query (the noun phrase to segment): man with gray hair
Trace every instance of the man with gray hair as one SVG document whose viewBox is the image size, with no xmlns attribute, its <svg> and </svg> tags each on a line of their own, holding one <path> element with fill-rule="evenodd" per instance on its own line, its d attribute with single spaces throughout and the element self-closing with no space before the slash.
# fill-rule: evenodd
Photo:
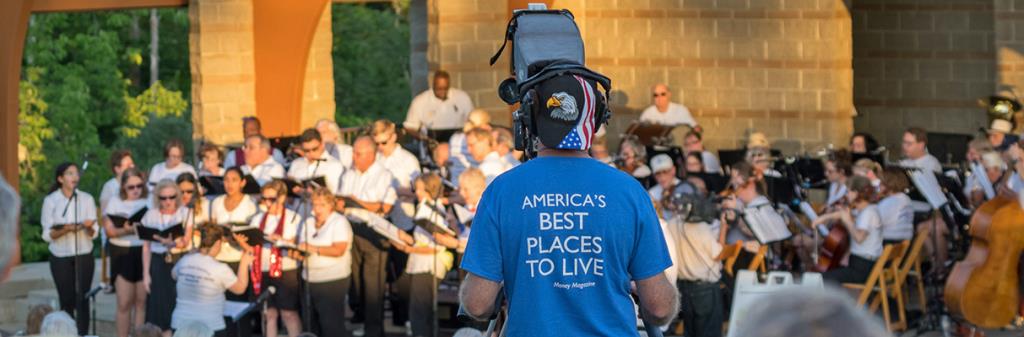
<svg viewBox="0 0 1024 337">
<path fill-rule="evenodd" d="M 325 151 L 345 167 L 350 167 L 352 163 L 352 155 L 353 147 L 344 143 L 340 138 L 340 129 L 336 122 L 328 119 L 321 119 L 315 124 L 315 128 L 320 134 L 325 147 Z"/>
<path fill-rule="evenodd" d="M 283 166 L 271 157 L 271 148 L 270 141 L 262 135 L 257 134 L 247 137 L 243 149 L 245 157 L 241 169 L 244 174 L 251 175 L 261 186 L 274 179 L 279 179 L 285 177 L 285 171 Z"/>
<path fill-rule="evenodd" d="M 15 256 L 19 253 L 18 236 L 18 213 L 20 209 L 20 199 L 17 194 L 0 173 L 0 284 L 6 279 L 7 275 L 15 262 Z"/>
<path fill-rule="evenodd" d="M 816 291 L 811 291 L 801 288 L 776 292 L 765 296 L 757 302 L 762 305 L 754 306 L 735 324 L 736 332 L 729 335 L 751 337 L 821 337 L 844 336 L 878 337 L 891 336 L 883 327 L 878 320 L 854 304 L 851 298 L 838 289 L 832 288 Z"/>
</svg>

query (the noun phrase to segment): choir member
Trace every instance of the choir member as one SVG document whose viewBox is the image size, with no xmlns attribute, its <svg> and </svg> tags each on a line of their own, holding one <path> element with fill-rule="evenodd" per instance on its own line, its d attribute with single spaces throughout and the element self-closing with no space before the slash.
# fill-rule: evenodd
<svg viewBox="0 0 1024 337">
<path fill-rule="evenodd" d="M 129 168 L 122 173 L 119 195 L 111 199 L 104 211 L 103 226 L 110 243 L 111 274 L 116 292 L 117 306 L 115 320 L 117 337 L 128 337 L 131 328 L 145 324 L 145 313 L 147 292 L 141 282 L 143 278 L 142 255 L 143 243 L 136 233 L 136 223 L 127 223 L 117 227 L 110 217 L 130 218 L 148 205 L 148 190 L 145 185 L 144 173 L 135 168 Z"/>
<path fill-rule="evenodd" d="M 315 128 L 320 134 L 324 143 L 325 151 L 337 160 L 342 163 L 342 166 L 347 167 L 351 166 L 352 158 L 352 146 L 344 143 L 341 139 L 340 128 L 334 121 L 327 119 L 321 119 L 315 124 Z"/>
<path fill-rule="evenodd" d="M 50 257 L 49 262 L 51 274 L 56 286 L 61 310 L 76 317 L 78 333 L 82 335 L 86 333 L 89 323 L 88 301 L 83 297 L 91 288 L 95 262 L 92 255 L 93 241 L 98 232 L 98 225 L 96 221 L 96 205 L 92 195 L 78 189 L 80 177 L 77 165 L 66 162 L 57 166 L 54 181 L 49 194 L 44 198 L 41 213 L 42 239 L 49 244 Z"/>
<path fill-rule="evenodd" d="M 206 176 L 216 176 L 218 177 L 223 176 L 224 171 L 224 167 L 221 166 L 224 160 L 224 154 L 222 150 L 214 144 L 208 143 L 202 146 L 200 150 L 201 162 L 199 173 L 199 177 Z"/>
<path fill-rule="evenodd" d="M 403 148 L 397 143 L 398 137 L 395 124 L 386 120 L 378 120 L 373 123 L 371 135 L 377 145 L 377 161 L 393 176 L 392 185 L 396 192 L 399 201 L 389 214 L 391 220 L 395 225 L 404 230 L 411 230 L 413 226 L 412 220 L 415 210 L 415 196 L 412 186 L 413 180 L 420 175 L 420 164 L 416 156 Z"/>
<path fill-rule="evenodd" d="M 233 229 L 243 229 L 248 228 L 251 221 L 260 209 L 252 198 L 242 193 L 246 183 L 244 176 L 240 168 L 236 166 L 226 169 L 224 175 L 224 182 L 225 194 L 219 196 L 214 199 L 210 207 L 212 211 L 210 222 L 224 227 L 228 230 Z M 244 253 L 244 248 L 235 241 L 230 239 L 231 233 L 225 232 L 225 238 L 217 254 L 213 255 L 216 260 L 225 263 L 233 270 L 238 269 Z M 238 322 L 237 326 L 233 324 L 228 326 L 226 334 L 230 336 L 248 336 L 252 330 L 252 319 L 246 318 Z M 249 302 L 252 295 L 252 289 L 251 284 L 244 293 L 237 294 L 229 291 L 225 293 L 227 300 L 242 302 Z"/>
<path fill-rule="evenodd" d="M 154 235 L 155 241 L 144 240 L 142 257 L 143 271 L 143 285 L 149 294 L 146 300 L 146 322 L 151 323 L 161 328 L 164 332 L 165 337 L 171 335 L 171 318 L 176 297 L 174 281 L 171 276 L 171 265 L 168 261 L 167 254 L 171 254 L 171 249 L 184 249 L 190 243 L 191 225 L 188 221 L 190 217 L 188 208 L 183 205 L 180 188 L 173 180 L 165 179 L 160 181 L 153 190 L 153 200 L 150 205 L 155 206 L 147 211 L 141 222 L 141 226 L 163 231 L 177 225 L 183 225 L 185 235 L 177 238 Z"/>
<path fill-rule="evenodd" d="M 165 161 L 157 164 L 152 167 L 148 176 L 150 188 L 154 186 L 160 181 L 166 179 L 174 180 L 179 175 L 186 172 L 195 175 L 196 172 L 193 166 L 184 162 L 185 146 L 179 139 L 171 139 L 165 144 L 163 153 Z"/>
<path fill-rule="evenodd" d="M 259 134 L 247 137 L 243 148 L 244 156 L 242 165 L 238 166 L 244 175 L 250 175 L 262 186 L 274 179 L 280 179 L 285 177 L 285 170 L 281 163 L 271 157 L 271 146 L 270 141 L 265 137 Z"/>
<path fill-rule="evenodd" d="M 352 271 L 352 261 L 351 246 L 353 234 L 351 225 L 344 216 L 335 211 L 336 197 L 326 188 L 316 188 L 311 197 L 313 216 L 306 220 L 299 235 L 299 250 L 306 252 L 308 256 L 305 261 L 303 278 L 308 282 L 311 303 L 305 308 L 309 308 L 314 332 L 321 336 L 333 336 L 346 337 L 351 335 L 345 326 L 345 300 L 348 293 Z"/>
<path fill-rule="evenodd" d="M 100 202 L 100 211 L 104 210 L 109 201 L 118 195 L 120 190 L 120 181 L 124 171 L 135 166 L 131 151 L 126 149 L 120 149 L 112 152 L 109 165 L 114 176 L 106 182 L 104 184 L 101 190 L 99 204 Z"/>
<path fill-rule="evenodd" d="M 303 156 L 294 160 L 288 170 L 287 177 L 300 182 L 304 180 L 319 177 L 324 177 L 326 185 L 325 187 L 333 193 L 337 191 L 340 176 L 344 170 L 341 163 L 325 151 L 324 143 L 318 131 L 314 129 L 305 129 L 300 136 L 300 143 L 302 150 Z M 301 193 L 303 189 L 302 186 L 296 186 L 292 193 Z"/>
<path fill-rule="evenodd" d="M 252 137 L 258 136 L 262 138 L 261 123 L 257 117 L 251 116 L 247 116 L 242 119 L 243 123 L 243 136 L 246 141 Z M 229 152 L 226 156 L 224 163 L 224 168 L 238 166 L 247 163 L 243 149 L 236 149 Z M 268 155 L 273 157 L 271 158 L 283 166 L 286 162 L 283 153 L 278 149 L 270 147 L 270 144 L 268 140 L 267 147 Z"/>
<path fill-rule="evenodd" d="M 283 320 L 289 337 L 297 337 L 301 331 L 301 321 L 298 313 L 300 292 L 296 261 L 283 252 L 279 245 L 294 244 L 300 219 L 295 213 L 285 207 L 288 196 L 286 184 L 278 179 L 263 186 L 261 190 L 261 207 L 262 213 L 252 218 L 250 226 L 259 228 L 270 242 L 254 248 L 258 258 L 254 262 L 260 273 L 254 273 L 254 289 L 257 294 L 273 286 L 276 290 L 268 300 L 268 305 L 264 314 L 265 336 L 278 336 L 278 317 Z"/>
</svg>

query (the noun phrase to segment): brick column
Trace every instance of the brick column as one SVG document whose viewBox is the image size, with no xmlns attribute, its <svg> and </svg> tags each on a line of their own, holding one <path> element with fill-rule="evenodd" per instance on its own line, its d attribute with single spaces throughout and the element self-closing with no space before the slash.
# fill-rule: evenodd
<svg viewBox="0 0 1024 337">
<path fill-rule="evenodd" d="M 1003 1 L 995 1 L 994 16 L 994 27 L 996 58 L 996 72 L 995 91 L 999 91 L 1001 86 L 1011 86 L 1015 88 L 1018 95 L 1024 96 L 1024 1 Z"/>
<path fill-rule="evenodd" d="M 220 144 L 238 143 L 242 142 L 241 117 L 255 115 L 255 83 L 252 4 L 251 0 L 192 0 L 189 7 L 190 25 L 190 60 L 192 71 L 192 115 L 194 128 L 193 137 L 198 140 L 203 140 Z"/>
<path fill-rule="evenodd" d="M 335 111 L 332 50 L 333 40 L 331 2 L 328 1 L 318 24 L 310 47 L 303 88 L 303 102 L 300 129 L 313 127 L 318 119 L 335 119 Z"/>
</svg>

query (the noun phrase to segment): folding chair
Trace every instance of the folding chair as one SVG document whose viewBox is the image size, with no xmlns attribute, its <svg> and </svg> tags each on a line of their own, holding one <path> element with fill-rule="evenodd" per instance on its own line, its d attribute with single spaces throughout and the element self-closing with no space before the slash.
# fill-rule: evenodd
<svg viewBox="0 0 1024 337">
<path fill-rule="evenodd" d="M 893 282 L 892 280 L 887 280 L 884 272 L 887 266 L 895 265 L 897 262 L 896 255 L 902 256 L 906 248 L 905 242 L 893 245 L 886 245 L 883 250 L 872 269 L 867 279 L 864 284 L 848 283 L 844 283 L 843 286 L 848 289 L 855 290 L 860 290 L 857 300 L 857 305 L 864 306 L 868 304 L 868 300 L 873 293 L 877 292 L 881 299 L 885 324 L 887 330 L 892 331 L 892 327 L 889 309 L 888 293 L 890 290 L 889 284 Z"/>
</svg>

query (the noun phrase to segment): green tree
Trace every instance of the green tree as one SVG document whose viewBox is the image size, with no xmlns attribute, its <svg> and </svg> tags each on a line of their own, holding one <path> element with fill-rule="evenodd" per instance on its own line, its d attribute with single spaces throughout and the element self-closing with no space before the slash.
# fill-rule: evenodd
<svg viewBox="0 0 1024 337">
<path fill-rule="evenodd" d="M 365 125 L 370 121 L 381 118 L 399 121 L 403 120 L 409 104 L 409 26 L 405 11 L 409 1 L 400 1 L 395 4 L 336 4 L 332 6 L 333 32 L 333 53 L 336 109 L 336 120 L 343 126 Z"/>
</svg>

